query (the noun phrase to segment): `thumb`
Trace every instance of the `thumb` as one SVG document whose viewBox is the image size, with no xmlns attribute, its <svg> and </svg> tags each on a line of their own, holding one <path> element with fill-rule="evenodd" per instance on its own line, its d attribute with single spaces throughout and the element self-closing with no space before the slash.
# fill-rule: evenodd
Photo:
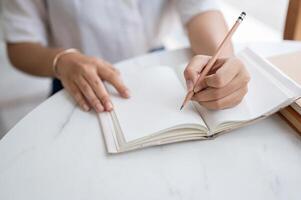
<svg viewBox="0 0 301 200">
<path fill-rule="evenodd" d="M 186 80 L 187 90 L 189 91 L 193 89 L 193 87 L 196 83 L 199 76 L 199 74 L 208 62 L 210 58 L 209 56 L 199 55 L 195 56 L 190 60 L 190 61 L 184 72 L 184 76 Z"/>
</svg>

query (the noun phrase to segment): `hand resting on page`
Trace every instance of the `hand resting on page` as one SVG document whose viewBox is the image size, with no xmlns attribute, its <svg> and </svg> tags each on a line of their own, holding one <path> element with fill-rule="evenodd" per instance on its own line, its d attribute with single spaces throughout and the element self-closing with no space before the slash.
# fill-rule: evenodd
<svg viewBox="0 0 301 200">
<path fill-rule="evenodd" d="M 73 53 L 61 57 L 61 58 L 58 62 L 58 72 L 60 75 L 60 79 L 64 87 L 77 102 L 83 110 L 88 111 L 92 108 L 97 112 L 110 111 L 113 109 L 109 94 L 106 89 L 104 85 L 103 81 L 106 81 L 113 85 L 122 97 L 127 98 L 130 96 L 128 88 L 124 84 L 121 79 L 119 72 L 109 63 L 99 58 L 91 57 L 84 55 L 80 53 Z"/>
</svg>

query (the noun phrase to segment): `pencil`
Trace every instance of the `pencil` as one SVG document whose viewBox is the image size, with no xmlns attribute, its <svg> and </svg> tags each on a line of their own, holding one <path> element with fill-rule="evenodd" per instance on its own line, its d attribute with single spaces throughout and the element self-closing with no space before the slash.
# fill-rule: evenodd
<svg viewBox="0 0 301 200">
<path fill-rule="evenodd" d="M 200 81 L 204 80 L 204 79 L 213 66 L 217 59 L 221 51 L 225 45 L 231 38 L 232 36 L 235 32 L 240 24 L 243 20 L 245 18 L 246 14 L 245 12 L 242 12 L 238 18 L 235 23 L 229 31 L 226 36 L 221 43 L 218 48 L 214 55 L 211 58 L 208 63 L 202 71 L 194 85 L 193 89 L 188 92 L 180 109 L 181 110 L 183 109 L 188 102 L 189 101 L 190 101 L 193 96 L 197 91 L 196 92 L 196 87 L 200 82 Z"/>
</svg>

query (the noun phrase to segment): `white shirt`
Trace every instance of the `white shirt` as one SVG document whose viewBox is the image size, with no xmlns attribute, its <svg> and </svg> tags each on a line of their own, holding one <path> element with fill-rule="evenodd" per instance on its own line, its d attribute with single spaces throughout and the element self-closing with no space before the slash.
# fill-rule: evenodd
<svg viewBox="0 0 301 200">
<path fill-rule="evenodd" d="M 217 5 L 215 0 L 117 0 L 2 0 L 4 28 L 4 37 L 7 42 L 39 42 L 46 46 L 68 48 L 75 48 L 79 49 L 86 54 L 100 57 L 111 62 L 114 62 L 148 52 L 151 49 L 160 45 L 159 35 L 162 28 L 161 24 L 168 14 L 171 7 L 175 7 L 184 25 L 194 16 L 205 11 L 217 9 Z"/>
</svg>

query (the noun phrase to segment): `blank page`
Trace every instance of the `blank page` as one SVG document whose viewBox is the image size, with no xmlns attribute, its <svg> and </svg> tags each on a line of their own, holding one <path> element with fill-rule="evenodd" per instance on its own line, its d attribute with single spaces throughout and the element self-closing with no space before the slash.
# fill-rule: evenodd
<svg viewBox="0 0 301 200">
<path fill-rule="evenodd" d="M 127 142 L 153 134 L 166 129 L 180 125 L 197 125 L 206 127 L 202 119 L 194 109 L 193 105 L 189 104 L 186 108 L 180 111 L 179 109 L 186 94 L 186 91 L 178 79 L 174 70 L 166 66 L 143 67 L 135 66 L 128 66 L 120 69 L 124 81 L 131 93 L 131 99 L 124 99 L 116 95 L 112 95 L 112 101 L 114 105 L 114 111 L 116 114 L 125 139 Z M 110 85 L 108 88 L 111 94 L 117 94 Z"/>
<path fill-rule="evenodd" d="M 301 51 L 296 51 L 298 52 L 289 53 L 276 56 L 272 57 L 271 56 L 268 60 L 271 62 L 283 72 L 290 77 L 295 81 L 300 84 L 301 84 L 301 64 L 300 66 Z M 295 102 L 298 104 L 297 108 L 299 107 L 300 110 L 301 104 L 301 99 L 300 99 Z"/>
<path fill-rule="evenodd" d="M 227 109 L 216 111 L 209 110 L 203 107 L 200 107 L 203 116 L 211 130 L 215 129 L 219 124 L 227 122 L 235 122 L 252 120 L 262 116 L 270 112 L 279 110 L 280 106 L 284 106 L 286 104 L 292 103 L 295 98 L 301 95 L 301 90 L 299 86 L 294 83 L 277 69 L 250 50 L 246 49 L 238 55 L 244 63 L 251 77 L 248 87 L 248 92 L 241 103 L 235 107 Z"/>
</svg>

